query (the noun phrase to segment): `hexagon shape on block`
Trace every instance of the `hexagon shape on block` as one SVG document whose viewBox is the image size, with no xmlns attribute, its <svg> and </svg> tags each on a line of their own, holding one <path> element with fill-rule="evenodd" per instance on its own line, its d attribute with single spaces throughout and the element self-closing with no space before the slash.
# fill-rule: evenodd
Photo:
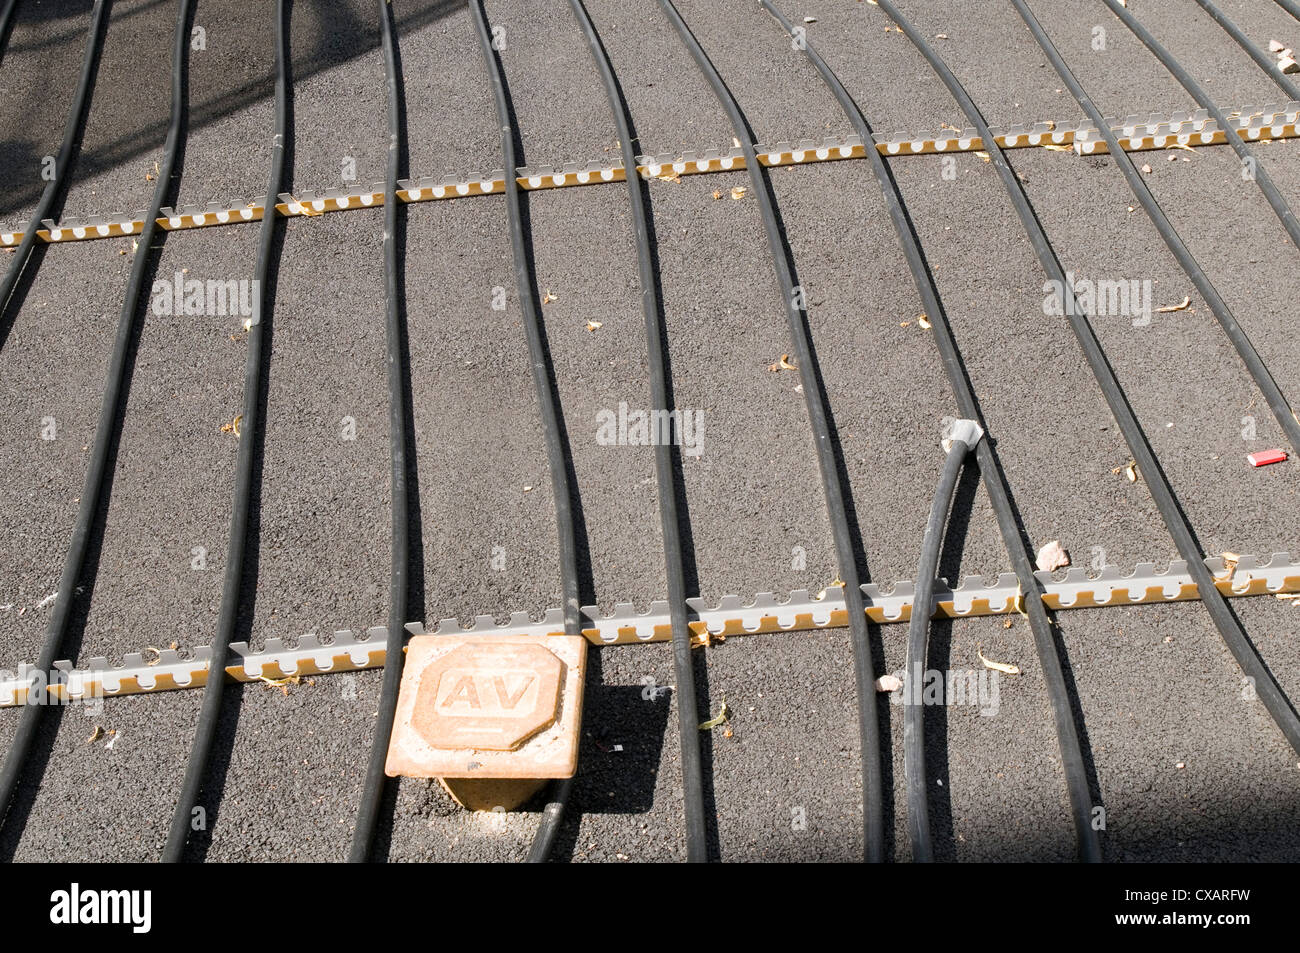
<svg viewBox="0 0 1300 953">
<path fill-rule="evenodd" d="M 443 779 L 537 779 L 570 777 L 576 770 L 587 640 L 580 636 L 419 636 L 409 641 L 386 766 L 386 774 Z"/>
</svg>

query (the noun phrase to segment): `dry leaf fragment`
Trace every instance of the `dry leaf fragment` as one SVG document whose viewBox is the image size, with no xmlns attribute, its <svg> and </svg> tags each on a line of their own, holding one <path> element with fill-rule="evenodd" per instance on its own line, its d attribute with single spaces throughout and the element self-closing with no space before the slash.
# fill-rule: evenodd
<svg viewBox="0 0 1300 953">
<path fill-rule="evenodd" d="M 926 329 L 930 329 L 932 326 L 926 314 L 922 313 L 918 318 L 918 322 L 921 328 Z"/>
<path fill-rule="evenodd" d="M 990 157 L 988 153 L 984 151 L 977 151 L 975 154 L 986 162 L 991 161 Z"/>
<path fill-rule="evenodd" d="M 1140 167 L 1142 172 L 1148 174 L 1152 173 L 1152 167 L 1148 164 L 1144 164 Z"/>
<path fill-rule="evenodd" d="M 1221 580 L 1231 580 L 1233 577 L 1240 558 L 1239 554 L 1225 551 L 1221 555 L 1225 568 L 1225 572 L 1223 576 L 1217 577 Z"/>
<path fill-rule="evenodd" d="M 1274 39 L 1270 39 L 1268 46 L 1270 52 L 1277 53 L 1281 53 L 1286 48 L 1284 44 Z"/>
<path fill-rule="evenodd" d="M 554 301 L 558 300 L 558 296 L 553 294 L 548 287 L 545 291 L 542 301 L 542 305 L 548 304 Z"/>
<path fill-rule="evenodd" d="M 830 589 L 837 587 L 842 587 L 846 584 L 841 579 L 837 577 L 817 594 L 816 598 L 820 600 L 824 599 Z"/>
<path fill-rule="evenodd" d="M 733 200 L 738 200 L 743 199 L 748 190 L 746 186 L 738 186 L 731 188 L 730 195 Z"/>
<path fill-rule="evenodd" d="M 101 726 L 96 725 L 92 733 L 85 743 L 88 744 L 92 744 L 104 735 L 104 731 Z"/>
<path fill-rule="evenodd" d="M 595 321 L 589 321 L 586 325 L 586 331 L 592 332 L 602 327 L 603 327 L 603 322 Z"/>
<path fill-rule="evenodd" d="M 700 731 L 707 731 L 726 723 L 729 719 L 729 709 L 724 698 L 719 713 L 717 716 L 704 722 L 699 725 Z"/>
<path fill-rule="evenodd" d="M 977 643 L 977 653 L 979 658 L 986 668 L 1006 674 L 1013 675 L 1018 675 L 1022 673 L 1019 668 L 1013 664 L 997 662 L 991 660 L 984 656 L 982 652 L 982 644 Z"/>
<path fill-rule="evenodd" d="M 788 354 L 783 354 L 779 361 L 768 366 L 768 370 L 772 372 L 778 372 L 782 370 L 791 370 L 796 369 L 796 366 L 790 362 Z"/>
<path fill-rule="evenodd" d="M 896 692 L 901 689 L 903 684 L 901 680 L 897 676 L 891 675 L 883 675 L 876 679 L 875 685 L 877 692 L 888 693 Z"/>
<path fill-rule="evenodd" d="M 1178 143 L 1172 143 L 1167 146 L 1167 148 L 1184 150 L 1195 155 L 1195 150 L 1186 144 Z"/>
<path fill-rule="evenodd" d="M 723 194 L 720 190 L 714 190 L 711 197 L 715 200 L 721 199 Z"/>
<path fill-rule="evenodd" d="M 1155 310 L 1159 313 L 1166 313 L 1179 311 L 1187 309 L 1190 305 L 1191 301 L 1190 297 L 1186 296 L 1179 304 L 1175 305 L 1160 307 Z"/>
<path fill-rule="evenodd" d="M 732 139 L 732 144 L 734 148 L 741 148 L 741 143 L 738 138 L 733 136 Z"/>
<path fill-rule="evenodd" d="M 1040 548 L 1037 553 L 1036 564 L 1039 570 L 1052 571 L 1070 565 L 1069 555 L 1061 546 L 1059 540 L 1052 540 Z"/>
<path fill-rule="evenodd" d="M 1136 482 L 1138 473 L 1135 461 L 1131 460 L 1126 464 L 1111 469 L 1112 474 L 1117 474 L 1124 473 L 1130 483 Z"/>
<path fill-rule="evenodd" d="M 1071 153 L 1075 151 L 1072 146 L 1052 144 L 1045 144 L 1042 148 L 1056 152 L 1066 152 Z"/>
<path fill-rule="evenodd" d="M 297 685 L 301 683 L 301 676 L 296 674 L 279 679 L 273 679 L 260 675 L 258 677 L 261 682 L 272 688 L 278 688 L 284 696 L 288 697 L 290 685 Z"/>
<path fill-rule="evenodd" d="M 679 184 L 681 181 L 680 175 L 673 171 L 670 171 L 655 177 L 661 181 L 675 183 Z"/>
</svg>

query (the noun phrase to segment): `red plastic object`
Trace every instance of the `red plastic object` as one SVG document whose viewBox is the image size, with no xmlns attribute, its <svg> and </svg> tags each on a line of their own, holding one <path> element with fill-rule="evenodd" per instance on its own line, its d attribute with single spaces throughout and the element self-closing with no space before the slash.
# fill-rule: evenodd
<svg viewBox="0 0 1300 953">
<path fill-rule="evenodd" d="M 1288 459 L 1288 455 L 1284 450 L 1278 449 L 1262 451 L 1249 454 L 1247 458 L 1250 464 L 1254 467 L 1259 467 L 1275 463 L 1283 462 Z"/>
</svg>

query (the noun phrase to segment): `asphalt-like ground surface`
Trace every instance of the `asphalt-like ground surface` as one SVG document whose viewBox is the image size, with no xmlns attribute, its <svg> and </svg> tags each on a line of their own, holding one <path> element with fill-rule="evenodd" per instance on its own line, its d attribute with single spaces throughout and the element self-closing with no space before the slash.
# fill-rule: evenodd
<svg viewBox="0 0 1300 953">
<path fill-rule="evenodd" d="M 404 259 L 420 513 L 415 620 L 544 610 L 560 601 L 553 507 L 500 197 L 476 197 L 409 208 Z M 254 641 L 382 624 L 387 614 L 390 522 L 381 212 L 367 210 L 288 222 L 279 259 L 261 496 L 257 604 L 241 633 Z M 838 574 L 796 374 L 768 372 L 790 343 L 755 201 L 725 197 L 744 172 L 649 184 L 677 407 L 703 412 L 703 454 L 682 459 L 693 588 L 706 597 L 825 586 Z M 1298 854 L 1299 758 L 1255 699 L 1201 605 L 1062 612 L 1058 621 L 1111 860 L 1277 860 Z M 1175 558 L 1145 484 L 1114 473 L 1130 456 L 1063 318 L 1043 315 L 1043 277 L 991 165 L 963 154 L 950 181 L 938 156 L 892 160 L 1032 546 L 1058 537 L 1080 566 Z M 1138 328 L 1126 317 L 1098 317 L 1097 332 L 1207 554 L 1300 551 L 1294 463 L 1253 471 L 1244 454 L 1285 442 L 1227 341 L 1107 158 L 1023 149 L 1009 154 L 1065 266 L 1085 277 L 1150 279 L 1155 307 L 1193 301 Z M 853 493 L 865 579 L 888 583 L 912 575 L 941 457 L 938 426 L 955 408 L 899 246 L 865 161 L 771 171 Z M 245 345 L 237 317 L 144 316 L 102 543 L 66 655 L 79 659 L 210 640 L 220 599 L 238 438 L 222 429 L 241 409 Z M 652 451 L 596 443 L 598 410 L 648 406 L 647 363 L 626 188 L 608 185 L 527 196 L 537 277 L 578 488 L 584 541 L 584 602 L 644 604 L 665 595 Z M 0 336 L 0 665 L 36 659 L 76 513 L 133 244 L 116 239 L 49 247 Z M 716 729 L 704 745 L 716 855 L 725 860 L 849 860 L 861 855 L 861 768 L 848 634 L 833 631 L 735 638 L 696 655 L 703 707 L 730 706 L 731 737 Z M 381 673 L 322 676 L 288 690 L 232 685 L 205 801 L 212 823 L 190 854 L 214 860 L 344 859 L 369 746 Z M 932 820 L 942 860 L 1070 860 L 1074 849 L 1050 711 L 1026 622 L 979 618 L 935 625 L 930 666 L 981 670 L 977 648 L 1024 671 L 1001 679 L 996 716 L 969 705 L 927 709 Z M 15 860 L 155 860 L 160 854 L 198 713 L 198 691 L 108 699 L 98 715 L 74 707 L 48 718 L 0 845 Z M 685 858 L 673 696 L 642 691 L 675 682 L 668 646 L 609 647 L 592 653 L 580 776 L 555 856 L 600 861 Z M 1289 305 L 1300 295 L 1296 250 L 1228 148 L 1147 153 L 1154 193 L 1232 306 L 1285 393 L 1300 393 Z M 382 180 L 386 142 L 383 68 L 373 3 L 335 0 L 294 9 L 293 189 L 338 187 L 350 159 L 361 183 Z M 190 122 L 179 202 L 261 198 L 271 127 L 271 11 L 232 0 L 200 0 L 206 48 L 191 53 Z M 119 0 L 114 8 L 66 216 L 145 207 L 165 128 L 174 4 Z M 460 3 L 396 0 L 412 175 L 475 174 L 501 167 L 498 126 L 469 11 Z M 567 3 L 492 0 L 487 13 L 506 32 L 503 56 L 526 165 L 618 155 L 602 87 Z M 57 150 L 81 55 L 90 3 L 28 0 L 0 65 L 0 220 L 12 227 L 36 206 L 42 157 Z M 734 92 L 761 143 L 850 133 L 848 121 L 777 25 L 751 0 L 683 0 L 679 7 Z M 733 130 L 657 4 L 624 0 L 589 4 L 628 101 L 643 154 L 729 146 Z M 964 126 L 959 110 L 903 35 L 871 4 L 788 0 L 781 6 L 837 71 L 878 132 Z M 935 43 L 993 124 L 1082 117 L 1008 2 L 907 0 L 902 9 Z M 1101 3 L 1037 0 L 1035 11 L 1095 100 L 1110 116 L 1193 109 L 1194 103 Z M 538 809 L 480 817 L 459 811 L 433 782 L 401 780 L 387 806 L 381 848 L 391 860 L 513 860 L 527 850 Z M 1134 0 L 1129 5 L 1225 107 L 1282 102 L 1285 97 L 1190 0 Z M 258 229 L 238 226 L 168 234 L 158 254 L 158 276 L 251 278 Z M 984 492 L 970 478 L 960 488 L 941 570 L 949 578 L 1010 568 Z M 1263 597 L 1232 603 L 1269 665 L 1293 698 L 1300 690 L 1297 609 Z M 894 858 L 908 859 L 899 708 L 880 702 Z M 1300 46 L 1300 25 L 1270 3 L 1220 0 L 1256 41 Z M 1287 200 L 1300 207 L 1300 143 L 1256 147 Z M 873 629 L 878 672 L 903 668 L 903 627 Z M 0 712 L 0 743 L 11 739 L 19 712 Z"/>
</svg>

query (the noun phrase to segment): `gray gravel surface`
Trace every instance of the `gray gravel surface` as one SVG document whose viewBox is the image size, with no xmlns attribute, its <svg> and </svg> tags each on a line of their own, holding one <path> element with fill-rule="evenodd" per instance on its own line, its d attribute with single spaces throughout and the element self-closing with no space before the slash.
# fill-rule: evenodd
<svg viewBox="0 0 1300 953">
<path fill-rule="evenodd" d="M 404 255 L 419 503 L 418 619 L 540 613 L 560 600 L 554 507 L 515 287 L 503 201 L 479 196 L 409 208 Z M 826 586 L 838 572 L 797 375 L 767 368 L 791 347 L 755 201 L 726 195 L 749 178 L 740 172 L 649 183 L 677 407 L 703 412 L 704 453 L 682 458 L 693 588 L 707 597 Z M 356 211 L 288 223 L 278 270 L 260 514 L 257 601 L 242 633 L 254 641 L 382 624 L 387 611 L 390 514 L 381 213 Z M 1130 456 L 1064 320 L 1043 316 L 1043 277 L 990 164 L 963 154 L 949 179 L 941 156 L 892 161 L 1032 545 L 1060 538 L 1078 565 L 1164 563 L 1177 555 L 1144 485 L 1114 473 Z M 1060 613 L 1059 634 L 1081 717 L 1110 860 L 1278 860 L 1296 856 L 1300 766 L 1197 603 Z M 1018 149 L 1009 154 L 1065 266 L 1080 276 L 1150 280 L 1154 306 L 1192 302 L 1139 328 L 1124 316 L 1098 317 L 1094 326 L 1206 553 L 1300 551 L 1294 462 L 1256 472 L 1243 457 L 1284 439 L 1216 323 L 1107 158 Z M 941 456 L 937 430 L 954 405 L 899 246 L 865 161 L 771 171 L 852 491 L 866 580 L 890 583 L 913 573 Z M 221 428 L 241 411 L 245 341 L 237 316 L 180 317 L 144 315 L 99 555 L 66 656 L 78 659 L 209 641 L 220 603 L 238 438 Z M 627 191 L 608 185 L 527 195 L 533 257 L 581 506 L 585 602 L 646 604 L 665 595 L 652 451 L 596 443 L 598 411 L 648 405 L 647 364 Z M 73 525 L 133 246 L 128 238 L 49 247 L 21 301 L 0 328 L 0 665 L 36 658 Z M 852 860 L 861 854 L 861 768 L 848 634 L 835 631 L 735 638 L 696 655 L 704 706 L 732 711 L 731 732 L 704 738 L 716 855 L 725 860 Z M 190 853 L 213 860 L 344 859 L 372 732 L 380 674 L 319 676 L 284 693 L 263 685 L 231 686 L 205 802 L 211 825 Z M 1023 671 L 1000 679 L 996 716 L 964 704 L 926 710 L 932 817 L 943 860 L 1070 860 L 1074 847 L 1047 696 L 1024 620 L 969 619 L 934 626 L 931 666 L 979 671 L 978 649 Z M 98 714 L 71 707 L 48 718 L 0 845 L 16 860 L 153 860 L 159 856 L 198 714 L 198 691 L 109 699 Z M 678 739 L 671 692 L 650 701 L 647 685 L 674 685 L 670 648 L 657 644 L 592 652 L 580 777 L 555 856 L 590 861 L 684 859 Z M 1285 393 L 1300 393 L 1289 305 L 1300 293 L 1295 249 L 1228 149 L 1145 153 L 1154 193 L 1234 309 Z M 386 144 L 383 69 L 374 3 L 332 0 L 294 5 L 293 189 L 382 180 Z M 269 13 L 234 0 L 199 0 L 206 49 L 192 52 L 190 125 L 179 202 L 261 198 L 269 164 L 272 51 Z M 164 134 L 174 5 L 152 0 L 115 2 L 84 141 L 63 213 L 128 211 L 147 205 Z M 444 0 L 394 0 L 405 79 L 411 175 L 471 175 L 501 167 L 499 131 L 469 9 Z M 601 84 L 565 1 L 490 0 L 526 164 L 616 158 L 618 151 Z M 11 227 L 31 213 L 41 190 L 40 158 L 57 150 L 82 51 L 90 3 L 24 0 L 0 73 L 0 221 Z M 681 0 L 678 6 L 739 100 L 759 142 L 848 134 L 852 128 L 778 25 L 750 0 Z M 655 2 L 589 3 L 627 98 L 642 154 L 729 147 L 733 130 Z M 901 8 L 931 38 L 993 124 L 1082 117 L 1008 2 L 905 0 Z M 910 44 L 871 3 L 784 2 L 881 132 L 965 125 L 959 110 Z M 1108 115 L 1191 110 L 1192 100 L 1100 2 L 1035 1 L 1034 9 L 1085 86 Z M 485 817 L 460 812 L 434 783 L 402 779 L 386 807 L 381 848 L 391 860 L 513 860 L 528 848 L 538 809 Z M 1286 99 L 1191 0 L 1134 0 L 1129 5 L 1226 108 Z M 158 276 L 251 278 L 258 229 L 238 226 L 168 234 L 158 253 Z M 949 578 L 1010 568 L 986 495 L 970 478 L 961 485 L 941 569 Z M 1299 609 L 1266 597 L 1232 604 L 1284 688 L 1300 693 Z M 901 753 L 901 708 L 880 702 L 894 858 L 909 857 Z M 1300 25 L 1269 3 L 1219 0 L 1256 41 L 1300 46 Z M 1256 147 L 1283 195 L 1300 205 L 1300 142 Z M 903 668 L 903 627 L 872 629 L 878 671 Z M 12 739 L 18 712 L 0 712 L 0 744 Z"/>
</svg>

